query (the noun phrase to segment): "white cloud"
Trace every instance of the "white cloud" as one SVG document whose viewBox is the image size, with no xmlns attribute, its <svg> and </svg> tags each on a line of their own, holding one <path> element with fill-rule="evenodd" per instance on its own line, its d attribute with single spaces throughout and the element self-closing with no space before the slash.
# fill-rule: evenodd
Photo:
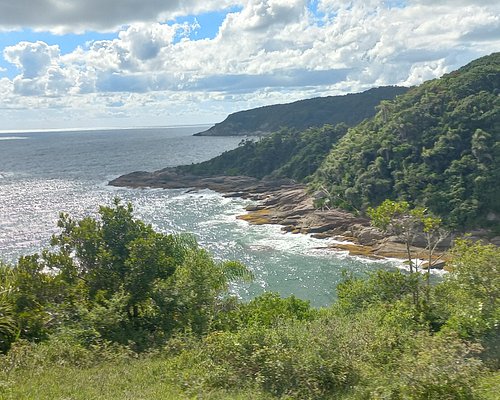
<svg viewBox="0 0 500 400">
<path fill-rule="evenodd" d="M 17 67 L 22 70 L 23 78 L 32 79 L 44 75 L 52 64 L 56 62 L 55 59 L 59 57 L 59 46 L 50 46 L 40 40 L 34 43 L 26 42 L 21 42 L 13 46 L 5 47 L 4 54 L 5 59 Z"/>
<path fill-rule="evenodd" d="M 122 42 L 122 46 L 130 52 L 131 57 L 135 58 L 141 61 L 149 60 L 157 56 L 160 50 L 168 45 L 172 44 L 174 38 L 177 30 L 175 26 L 155 24 L 134 24 L 125 31 L 119 32 L 119 38 Z"/>
<path fill-rule="evenodd" d="M 185 24 L 145 22 L 145 12 L 157 16 L 166 11 L 163 1 L 145 2 L 145 9 L 136 11 L 136 20 L 144 20 L 119 29 L 114 40 L 96 41 L 61 56 L 58 46 L 50 46 L 41 41 L 34 43 L 22 42 L 4 49 L 4 57 L 21 71 L 16 78 L 0 80 L 0 108 L 67 107 L 66 109 L 86 110 L 97 118 L 106 118 L 125 111 L 131 119 L 149 115 L 152 119 L 164 117 L 175 118 L 196 112 L 206 118 L 240 109 L 322 95 L 329 95 L 362 90 L 379 85 L 397 84 L 412 85 L 437 77 L 478 57 L 500 49 L 500 6 L 496 2 L 459 0 L 462 8 L 450 0 L 439 2 L 439 7 L 427 0 L 408 0 L 406 6 L 387 7 L 384 0 L 351 1 L 343 0 L 319 0 L 318 9 L 325 14 L 318 17 L 308 9 L 306 0 L 246 0 L 242 9 L 228 14 L 214 39 L 192 40 L 187 34 L 198 27 Z M 205 8 L 226 7 L 230 1 L 187 2 L 168 2 L 172 15 Z M 97 2 L 77 2 L 83 15 L 79 20 L 82 27 L 105 23 L 97 17 L 91 25 L 85 25 L 85 18 L 89 18 L 89 8 Z M 125 10 L 139 3 L 132 0 L 122 1 Z M 104 0 L 103 11 L 113 2 Z M 119 23 L 115 15 L 112 24 Z"/>
<path fill-rule="evenodd" d="M 227 20 L 223 30 L 233 30 L 242 31 L 248 30 L 268 33 L 268 30 L 272 27 L 282 27 L 288 24 L 298 23 L 303 15 L 306 4 L 306 0 L 249 0 L 242 12 L 232 14 Z"/>
</svg>

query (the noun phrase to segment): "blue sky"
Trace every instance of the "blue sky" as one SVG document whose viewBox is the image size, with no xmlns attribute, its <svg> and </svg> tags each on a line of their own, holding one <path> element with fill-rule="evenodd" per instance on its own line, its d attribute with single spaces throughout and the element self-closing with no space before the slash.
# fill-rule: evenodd
<svg viewBox="0 0 500 400">
<path fill-rule="evenodd" d="M 443 0 L 438 3 L 430 0 L 187 0 L 181 2 L 167 2 L 160 0 L 68 0 L 64 8 L 56 6 L 49 0 L 19 0 L 0 4 L 0 130 L 193 124 L 218 122 L 234 111 L 313 97 L 357 92 L 381 85 L 414 85 L 441 75 L 500 48 L 500 6 L 493 0 Z"/>
<path fill-rule="evenodd" d="M 85 47 L 86 43 L 90 41 L 103 40 L 111 40 L 117 37 L 116 33 L 107 33 L 89 32 L 82 34 L 72 34 L 56 35 L 49 32 L 35 32 L 31 29 L 23 29 L 14 31 L 0 32 L 0 50 L 9 46 L 13 46 L 22 41 L 34 42 L 38 41 L 42 41 L 50 45 L 58 45 L 62 54 L 67 54 L 75 50 L 79 46 Z M 6 61 L 4 57 L 0 57 L 0 68 L 7 69 L 2 74 L 0 71 L 0 76 L 6 76 L 10 79 L 14 78 L 19 72 L 18 68 Z"/>
<path fill-rule="evenodd" d="M 62 55 L 70 53 L 78 47 L 86 48 L 88 43 L 103 40 L 112 40 L 118 38 L 118 32 L 103 32 L 88 31 L 77 34 L 73 33 L 55 34 L 48 31 L 35 31 L 29 28 L 22 29 L 0 32 L 0 51 L 8 46 L 12 46 L 22 41 L 34 42 L 38 41 L 42 41 L 50 45 L 58 45 Z M 197 15 L 178 17 L 171 21 L 163 22 L 166 24 L 181 24 L 186 23 L 190 25 L 198 24 L 198 28 L 190 32 L 187 37 L 192 40 L 209 39 L 213 39 L 217 34 L 220 26 L 226 17 L 228 12 L 238 12 L 242 7 L 232 7 L 225 10 L 208 12 Z M 18 68 L 8 62 L 2 57 L 0 57 L 0 67 L 6 70 L 0 73 L 0 76 L 6 76 L 11 79 L 15 77 L 19 72 Z M 182 37 L 178 36 L 174 42 L 179 41 Z"/>
</svg>

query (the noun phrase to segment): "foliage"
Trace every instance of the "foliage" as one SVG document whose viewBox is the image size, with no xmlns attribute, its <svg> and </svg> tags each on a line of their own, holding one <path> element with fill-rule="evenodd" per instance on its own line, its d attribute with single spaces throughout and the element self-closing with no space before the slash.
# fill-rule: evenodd
<svg viewBox="0 0 500 400">
<path fill-rule="evenodd" d="M 0 360 L 0 397 L 4 400 L 44 400 L 65 399 L 84 400 L 93 399 L 108 400 L 112 399 L 129 400 L 139 399 L 158 400 L 177 400 L 199 398 L 210 400 L 244 400 L 248 399 L 263 400 L 268 398 L 255 393 L 239 393 L 235 391 L 217 390 L 207 388 L 201 393 L 190 393 L 176 377 L 177 368 L 176 359 L 161 357 L 153 353 L 138 355 L 117 346 L 101 346 L 90 349 L 73 348 L 69 343 L 64 344 L 58 339 L 50 343 L 36 344 L 23 344 L 15 347 L 9 355 Z M 69 352 L 68 357 L 64 357 L 64 351 Z"/>
<path fill-rule="evenodd" d="M 375 208 L 368 208 L 367 213 L 371 220 L 372 225 L 391 235 L 395 235 L 405 243 L 406 247 L 408 265 L 410 266 L 410 272 L 418 272 L 418 264 L 414 262 L 414 256 L 411 251 L 411 247 L 416 239 L 419 235 L 425 237 L 428 262 L 427 284 L 429 280 L 430 269 L 433 264 L 433 254 L 436 248 L 443 239 L 449 234 L 442 226 L 442 222 L 441 218 L 436 217 L 421 207 L 411 208 L 408 202 L 404 201 L 393 201 L 387 199 Z"/>
<path fill-rule="evenodd" d="M 15 276 L 11 267 L 0 262 L 0 352 L 5 352 L 9 349 L 11 344 L 16 338 L 18 332 L 18 328 L 15 317 L 13 303 L 13 294 L 16 289 L 15 284 Z"/>
<path fill-rule="evenodd" d="M 290 320 L 305 321 L 311 320 L 315 317 L 315 312 L 310 306 L 309 302 L 292 296 L 285 298 L 280 297 L 278 293 L 267 292 L 249 301 L 251 302 L 241 305 L 237 318 L 242 329 L 252 325 L 266 327 L 273 327 Z"/>
<path fill-rule="evenodd" d="M 234 279 L 252 279 L 251 273 L 238 262 L 217 262 L 190 237 L 159 233 L 133 217 L 131 207 L 116 201 L 113 207 L 102 207 L 98 219 L 73 220 L 64 214 L 60 219 L 61 233 L 53 238 L 53 250 L 21 258 L 16 265 L 0 267 L 1 301 L 8 313 L 0 314 L 0 333 L 6 354 L 0 357 L 0 398 L 156 398 L 355 399 L 472 399 L 495 398 L 498 373 L 498 340 L 500 284 L 498 271 L 500 256 L 498 248 L 468 241 L 457 241 L 449 263 L 450 272 L 445 281 L 430 287 L 425 306 L 412 300 L 419 274 L 384 271 L 373 272 L 364 278 L 348 276 L 337 288 L 338 300 L 330 307 L 316 311 L 306 302 L 294 297 L 282 298 L 277 294 L 267 292 L 247 303 L 239 301 L 229 294 L 229 282 Z M 391 204 L 387 208 L 407 212 L 412 210 L 404 205 Z M 116 280 L 103 279 L 107 270 Z"/>
<path fill-rule="evenodd" d="M 301 132 L 291 129 L 283 129 L 257 141 L 249 140 L 243 141 L 238 148 L 228 151 L 217 157 L 201 163 L 177 167 L 182 171 L 200 175 L 244 175 L 259 178 L 267 177 L 280 178 L 288 178 L 301 181 L 314 173 L 337 140 L 345 134 L 347 127 L 344 123 L 336 126 L 326 125 L 321 128 L 311 128 Z"/>
<path fill-rule="evenodd" d="M 461 228 L 487 224 L 488 218 L 500 214 L 500 189 L 497 183 L 500 178 L 500 99 L 497 94 L 500 83 L 500 52 L 477 60 L 462 68 L 439 79 L 426 82 L 391 101 L 381 102 L 377 115 L 353 128 L 336 144 L 314 176 L 314 187 L 326 187 L 332 198 L 330 204 L 362 211 L 380 204 L 387 198 L 409 202 L 427 209 L 450 225 Z"/>
<path fill-rule="evenodd" d="M 500 353 L 500 249 L 492 245 L 484 245 L 466 240 L 459 240 L 454 247 L 451 260 L 448 264 L 452 271 L 444 282 L 436 288 L 437 296 L 442 306 L 441 315 L 444 325 L 442 330 L 455 332 L 465 339 L 478 339 L 485 348 L 484 356 L 499 367 Z"/>
<path fill-rule="evenodd" d="M 333 125 L 344 123 L 350 126 L 356 125 L 364 119 L 372 117 L 375 113 L 375 108 L 382 100 L 391 100 L 396 96 L 404 93 L 409 89 L 402 87 L 381 87 L 368 90 L 362 93 L 350 94 L 342 96 L 333 96 L 303 100 L 292 103 L 267 106 L 249 110 L 237 112 L 229 115 L 225 120 L 206 131 L 196 135 L 213 135 L 222 136 L 268 134 L 279 130 L 284 127 L 294 130 L 302 131 L 314 127 L 320 127 L 326 124 Z"/>
<path fill-rule="evenodd" d="M 279 397 L 288 396 L 295 398 L 321 398 L 325 393 L 342 392 L 355 380 L 351 366 L 351 361 L 347 354 L 338 351 L 338 344 L 334 336 L 316 331 L 311 332 L 308 325 L 292 323 L 281 327 L 267 328 L 250 327 L 236 333 L 221 333 L 209 335 L 204 343 L 204 355 L 208 360 L 208 366 L 212 373 L 207 376 L 207 384 L 219 387 L 237 386 L 255 382 L 260 390 Z"/>
<path fill-rule="evenodd" d="M 251 279 L 251 274 L 238 262 L 215 262 L 209 254 L 198 246 L 193 237 L 188 235 L 173 235 L 156 232 L 149 226 L 133 217 L 132 205 L 115 200 L 114 207 L 99 207 L 99 219 L 87 217 L 77 221 L 62 213 L 58 224 L 62 231 L 52 238 L 53 250 L 22 257 L 12 271 L 15 290 L 10 303 L 20 329 L 20 337 L 30 340 L 39 341 L 62 329 L 73 327 L 87 331 L 85 343 L 106 340 L 125 345 L 134 343 L 136 350 L 145 349 L 166 339 L 175 332 L 185 330 L 201 334 L 210 329 L 212 321 L 225 303 L 230 281 L 238 279 Z M 5 325 L 10 327 L 6 313 Z"/>
<path fill-rule="evenodd" d="M 351 314 L 366 309 L 374 304 L 383 303 L 391 303 L 408 298 L 415 290 L 418 284 L 418 277 L 405 274 L 401 272 L 390 272 L 382 270 L 378 270 L 370 274 L 367 279 L 358 278 L 351 276 L 346 276 L 344 280 L 337 286 L 337 293 L 338 299 L 336 305 L 342 309 L 344 313 Z"/>
<path fill-rule="evenodd" d="M 481 372 L 481 362 L 474 356 L 478 349 L 450 337 L 432 337 L 422 333 L 417 335 L 401 353 L 397 361 L 396 368 L 391 369 L 382 367 L 367 370 L 367 385 L 358 389 L 355 398 L 381 398 L 426 399 L 471 399 L 480 398 L 476 393 L 475 387 Z"/>
</svg>

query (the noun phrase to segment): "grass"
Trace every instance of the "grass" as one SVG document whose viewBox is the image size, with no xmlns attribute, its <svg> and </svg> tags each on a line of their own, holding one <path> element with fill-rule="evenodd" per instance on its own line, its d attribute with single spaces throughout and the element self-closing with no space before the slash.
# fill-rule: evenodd
<svg viewBox="0 0 500 400">
<path fill-rule="evenodd" d="M 479 389 L 481 396 L 484 400 L 497 400 L 500 392 L 500 372 L 496 371 L 486 375 L 481 379 L 481 383 Z"/>
<path fill-rule="evenodd" d="M 259 391 L 258 383 L 249 381 L 242 371 L 227 375 L 232 377 L 228 383 L 233 389 L 224 389 L 224 381 L 220 381 L 222 375 L 216 374 L 218 365 L 208 362 L 201 352 L 201 348 L 191 343 L 180 342 L 161 351 L 139 356 L 117 349 L 116 358 L 109 358 L 112 354 L 112 348 L 100 348 L 88 353 L 71 352 L 71 347 L 65 347 L 58 341 L 46 344 L 28 345 L 17 348 L 7 356 L 0 358 L 0 400 L 177 400 L 195 399 L 210 400 L 267 400 L 279 398 Z M 496 371 L 489 372 L 485 370 L 474 389 L 474 399 L 489 400 L 497 399 L 500 388 L 500 373 Z M 350 393 L 330 393 L 328 399 L 359 399 L 359 393 L 354 392 Z M 302 398 L 290 394 L 289 399 L 297 399 Z M 75 358 L 75 354 L 81 355 Z"/>
<path fill-rule="evenodd" d="M 3 375 L 0 381 L 0 399 L 5 400 L 17 399 L 30 400 L 134 400 L 180 400 L 185 399 L 228 400 L 267 399 L 259 394 L 251 391 L 238 393 L 221 390 L 203 391 L 196 391 L 196 382 L 191 388 L 188 381 L 178 378 L 178 374 L 173 369 L 172 363 L 165 359 L 145 358 L 147 359 L 107 362 L 92 367 L 82 368 L 70 366 L 54 366 L 37 368 L 33 370 L 19 369 L 7 375 Z"/>
</svg>

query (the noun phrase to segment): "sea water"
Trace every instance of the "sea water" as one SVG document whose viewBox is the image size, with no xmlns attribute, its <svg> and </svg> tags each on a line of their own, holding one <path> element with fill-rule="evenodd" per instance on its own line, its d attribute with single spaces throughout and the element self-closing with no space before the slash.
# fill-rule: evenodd
<svg viewBox="0 0 500 400">
<path fill-rule="evenodd" d="M 193 134 L 207 127 L 187 127 L 73 131 L 0 133 L 0 259 L 12 263 L 21 255 L 31 254 L 49 246 L 50 237 L 59 231 L 56 225 L 60 211 L 69 212 L 75 219 L 97 214 L 98 205 L 111 205 L 114 196 L 133 204 L 135 215 L 162 232 L 189 232 L 194 234 L 202 246 L 210 251 L 217 260 L 230 259 L 243 261 L 255 274 L 255 282 L 248 284 L 236 284 L 231 288 L 240 298 L 249 299 L 265 291 L 275 291 L 284 296 L 294 295 L 311 301 L 314 306 L 329 305 L 335 297 L 335 288 L 342 278 L 343 271 L 349 271 L 359 275 L 378 268 L 392 268 L 395 264 L 389 261 L 377 262 L 348 256 L 345 252 L 327 249 L 328 241 L 282 232 L 277 225 L 251 225 L 236 218 L 251 201 L 235 198 L 228 198 L 209 190 L 134 189 L 110 187 L 106 183 L 119 175 L 139 170 L 152 171 L 166 167 L 203 161 L 236 147 L 242 139 L 237 137 L 194 137 Z"/>
</svg>

